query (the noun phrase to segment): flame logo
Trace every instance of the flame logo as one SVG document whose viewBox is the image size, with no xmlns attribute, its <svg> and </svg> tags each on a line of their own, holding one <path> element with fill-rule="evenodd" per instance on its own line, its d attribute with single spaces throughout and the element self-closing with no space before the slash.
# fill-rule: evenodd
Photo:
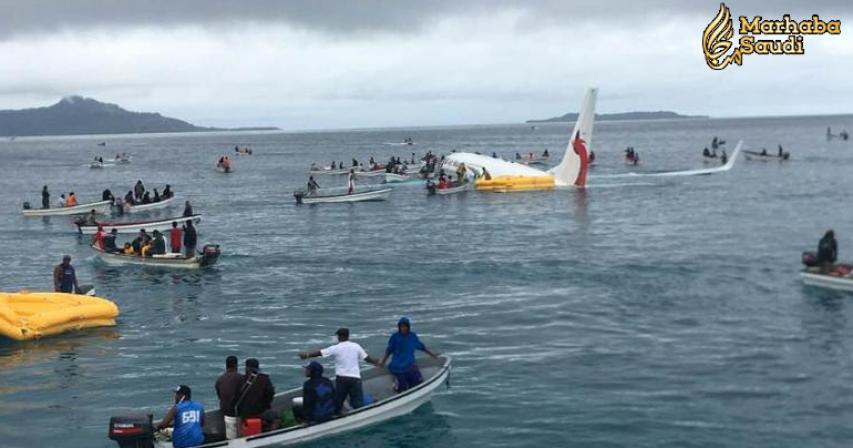
<svg viewBox="0 0 853 448">
<path fill-rule="evenodd" d="M 742 58 L 740 48 L 736 48 L 731 55 L 723 56 L 731 49 L 732 45 L 731 40 L 734 32 L 730 9 L 722 2 L 719 11 L 706 28 L 703 34 L 703 39 L 702 43 L 707 65 L 712 69 L 717 70 L 721 70 L 733 63 L 741 66 Z"/>
</svg>

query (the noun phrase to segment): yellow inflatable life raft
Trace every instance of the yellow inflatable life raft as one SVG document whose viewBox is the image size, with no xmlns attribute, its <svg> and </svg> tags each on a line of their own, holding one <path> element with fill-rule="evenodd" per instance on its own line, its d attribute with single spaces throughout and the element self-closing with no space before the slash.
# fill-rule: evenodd
<svg viewBox="0 0 853 448">
<path fill-rule="evenodd" d="M 36 339 L 65 332 L 87 328 L 116 325 L 115 320 L 119 313 L 118 307 L 112 302 L 106 299 L 81 295 L 46 292 L 31 292 L 24 291 L 16 293 L 0 293 L 0 335 L 19 341 Z"/>
<path fill-rule="evenodd" d="M 555 184 L 554 177 L 549 175 L 547 176 L 516 176 L 505 175 L 501 176 L 492 176 L 491 179 L 480 178 L 475 183 L 475 189 L 479 191 L 521 191 L 544 190 L 550 190 L 554 188 Z"/>
</svg>

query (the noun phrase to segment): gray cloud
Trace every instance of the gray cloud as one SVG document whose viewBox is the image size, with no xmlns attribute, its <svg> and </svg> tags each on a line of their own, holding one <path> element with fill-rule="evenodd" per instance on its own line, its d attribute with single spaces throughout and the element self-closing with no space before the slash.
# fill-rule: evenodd
<svg viewBox="0 0 853 448">
<path fill-rule="evenodd" d="M 143 27 L 199 26 L 214 29 L 227 29 L 258 25 L 277 24 L 334 35 L 366 35 L 378 33 L 417 33 L 443 19 L 463 19 L 510 10 L 523 13 L 524 18 L 518 26 L 522 29 L 536 29 L 543 26 L 571 26 L 581 23 L 615 20 L 622 26 L 632 23 L 641 24 L 645 21 L 675 19 L 685 16 L 709 17 L 718 6 L 718 1 L 650 0 L 646 1 L 626 0 L 597 1 L 555 0 L 313 0 L 117 0 L 113 1 L 93 0 L 0 0 L 0 40 L 22 35 Z M 773 17 L 786 13 L 802 16 L 818 13 L 828 17 L 842 15 L 853 10 L 853 3 L 845 0 L 815 0 L 808 2 L 789 0 L 774 1 L 741 0 L 726 2 L 736 15 L 764 14 Z"/>
</svg>

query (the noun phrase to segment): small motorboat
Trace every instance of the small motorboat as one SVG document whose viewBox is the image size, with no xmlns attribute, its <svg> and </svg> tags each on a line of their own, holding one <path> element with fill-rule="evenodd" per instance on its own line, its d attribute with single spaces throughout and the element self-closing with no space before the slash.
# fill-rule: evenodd
<svg viewBox="0 0 853 448">
<path fill-rule="evenodd" d="M 329 194 L 317 194 L 309 195 L 302 191 L 293 192 L 297 204 L 339 203 L 377 201 L 383 201 L 388 199 L 392 190 L 391 188 L 383 188 L 381 189 L 367 190 L 350 194 L 345 191 L 339 193 Z M 343 189 L 334 189 L 340 191 Z"/>
<path fill-rule="evenodd" d="M 89 214 L 93 211 L 97 214 L 107 214 L 110 210 L 112 206 L 112 201 L 108 200 L 90 203 L 80 204 L 70 207 L 53 208 L 43 209 L 36 209 L 30 208 L 30 203 L 25 203 L 22 212 L 23 216 L 30 217 L 53 216 L 68 216 Z"/>
<path fill-rule="evenodd" d="M 805 266 L 805 270 L 800 273 L 801 278 L 804 284 L 814 286 L 837 290 L 853 292 L 853 265 L 845 264 L 836 264 L 830 269 L 822 270 L 818 263 L 817 253 L 813 252 L 803 252 L 802 257 L 802 262 Z"/>
<path fill-rule="evenodd" d="M 123 205 L 124 209 L 124 213 L 138 213 L 148 211 L 161 209 L 165 208 L 170 207 L 175 199 L 176 197 L 172 196 L 166 199 L 162 199 L 158 202 L 153 202 L 146 204 L 130 205 L 126 203 Z"/>
<path fill-rule="evenodd" d="M 291 426 L 230 440 L 225 439 L 224 419 L 217 406 L 205 413 L 203 430 L 206 442 L 198 448 L 257 448 L 271 446 L 290 446 L 358 430 L 408 414 L 430 401 L 432 394 L 449 380 L 451 369 L 451 357 L 442 356 L 437 359 L 427 358 L 418 359 L 417 363 L 424 379 L 422 383 L 401 393 L 394 393 L 392 376 L 387 369 L 372 368 L 362 371 L 362 387 L 365 395 L 374 398 L 372 403 L 325 422 L 311 425 L 296 423 Z M 108 436 L 122 448 L 152 446 L 156 448 L 171 448 L 172 444 L 166 433 L 154 433 L 154 420 L 151 414 L 139 413 L 143 415 L 111 416 Z M 302 398 L 302 387 L 275 395 L 271 410 L 278 415 L 291 414 L 295 399 Z"/>
<path fill-rule="evenodd" d="M 16 293 L 0 293 L 0 336 L 19 341 L 29 340 L 87 328 L 110 326 L 115 326 L 115 319 L 119 313 L 118 307 L 112 301 L 86 294 L 72 294 L 49 292 L 35 292 L 24 291 Z"/>
<path fill-rule="evenodd" d="M 110 233 L 114 228 L 118 234 L 134 234 L 144 229 L 148 232 L 152 232 L 156 230 L 163 232 L 169 231 L 172 227 L 172 223 L 175 222 L 180 226 L 184 224 L 188 221 L 198 224 L 201 220 L 201 214 L 195 214 L 188 217 L 178 217 L 144 221 L 124 222 L 104 221 L 94 225 L 86 224 L 82 222 L 75 223 L 80 233 L 86 235 L 95 235 L 99 226 L 103 226 L 105 232 Z"/>
<path fill-rule="evenodd" d="M 107 252 L 95 246 L 90 246 L 97 254 L 100 259 L 105 263 L 112 266 L 121 266 L 136 265 L 169 268 L 198 269 L 214 265 L 218 260 L 221 253 L 218 245 L 207 244 L 203 247 L 202 251 L 192 257 L 187 257 L 179 253 L 169 253 L 162 255 L 156 255 L 143 257 L 135 254 L 131 255 L 127 254 Z"/>
<path fill-rule="evenodd" d="M 439 189 L 435 183 L 429 182 L 427 185 L 427 190 L 429 195 L 448 195 L 465 192 L 471 190 L 474 184 L 473 182 L 467 182 L 460 184 L 456 183 L 447 188 Z"/>
<path fill-rule="evenodd" d="M 108 162 L 92 161 L 89 166 L 92 169 L 101 169 L 111 167 L 115 165 L 114 163 Z"/>
<path fill-rule="evenodd" d="M 224 166 L 220 164 L 217 164 L 214 169 L 218 172 L 221 173 L 225 174 L 229 174 L 234 172 L 234 170 L 233 166 L 229 165 L 230 166 Z"/>
<path fill-rule="evenodd" d="M 743 150 L 746 160 L 763 161 L 785 161 L 789 160 L 790 156 L 790 152 L 783 152 L 781 156 L 777 153 L 769 153 L 765 151 L 757 152 L 759 151 L 753 151 Z"/>
</svg>

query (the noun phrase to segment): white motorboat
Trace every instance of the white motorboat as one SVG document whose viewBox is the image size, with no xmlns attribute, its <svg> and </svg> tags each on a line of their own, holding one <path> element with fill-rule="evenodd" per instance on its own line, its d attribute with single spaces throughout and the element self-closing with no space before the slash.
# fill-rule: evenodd
<svg viewBox="0 0 853 448">
<path fill-rule="evenodd" d="M 233 165 L 226 167 L 220 164 L 216 164 L 214 169 L 218 172 L 221 173 L 225 174 L 229 174 L 234 172 L 234 168 Z"/>
<path fill-rule="evenodd" d="M 437 359 L 423 358 L 418 360 L 418 365 L 424 379 L 422 383 L 401 393 L 394 393 L 392 376 L 388 370 L 373 368 L 362 372 L 362 385 L 364 393 L 374 398 L 375 402 L 328 421 L 311 425 L 301 424 L 226 441 L 223 415 L 218 409 L 205 413 L 203 431 L 207 442 L 199 448 L 257 448 L 271 446 L 289 446 L 358 430 L 408 414 L 430 401 L 432 394 L 449 380 L 451 369 L 451 357 L 443 356 Z M 172 443 L 163 434 L 153 432 L 153 417 L 149 415 L 112 417 L 108 436 L 123 448 L 146 446 L 152 445 L 157 448 L 172 448 Z M 294 399 L 302 397 L 302 387 L 275 395 L 271 410 L 278 415 L 292 410 Z"/>
<path fill-rule="evenodd" d="M 427 186 L 428 194 L 433 195 L 448 195 L 465 192 L 473 189 L 473 182 L 466 182 L 461 184 L 442 189 L 438 188 L 436 184 L 430 182 Z"/>
<path fill-rule="evenodd" d="M 804 284 L 814 286 L 838 290 L 853 292 L 853 275 L 849 274 L 845 275 L 840 275 L 824 274 L 813 271 L 807 270 L 800 273 L 801 278 Z"/>
<path fill-rule="evenodd" d="M 757 161 L 784 161 L 789 160 L 791 154 L 787 152 L 783 152 L 781 156 L 776 153 L 768 153 L 765 151 L 760 152 L 756 151 L 742 150 L 746 160 Z"/>
<path fill-rule="evenodd" d="M 349 194 L 345 191 L 337 193 L 327 194 L 322 193 L 309 195 L 301 191 L 294 192 L 294 196 L 297 204 L 339 203 L 374 201 L 383 201 L 388 199 L 392 190 L 391 188 L 385 188 L 381 189 L 368 190 Z M 342 189 L 333 189 L 339 191 Z"/>
<path fill-rule="evenodd" d="M 153 202 L 146 204 L 130 205 L 126 203 L 124 205 L 124 213 L 137 213 L 154 210 L 162 209 L 171 206 L 176 197 L 172 196 L 167 199 L 163 199 L 158 202 Z"/>
<path fill-rule="evenodd" d="M 70 207 L 65 207 L 42 209 L 27 208 L 27 203 L 21 213 L 27 217 L 52 216 L 68 216 L 88 214 L 93 211 L 97 214 L 107 214 L 110 210 L 113 202 L 109 200 L 83 204 Z"/>
<path fill-rule="evenodd" d="M 99 226 L 103 226 L 105 232 L 109 233 L 114 229 L 120 234 L 134 234 L 144 229 L 148 232 L 153 232 L 153 230 L 158 230 L 162 232 L 166 232 L 172 228 L 172 223 L 176 221 L 180 227 L 188 221 L 192 221 L 195 225 L 201 221 L 201 214 L 196 214 L 188 217 L 178 217 L 146 221 L 126 222 L 109 222 L 111 221 L 100 222 L 96 225 L 90 225 L 79 223 L 77 225 L 80 233 L 86 235 L 92 235 L 96 233 Z"/>
<path fill-rule="evenodd" d="M 132 255 L 117 253 L 107 252 L 95 246 L 90 246 L 104 263 L 113 266 L 148 266 L 170 268 L 195 269 L 211 266 L 216 263 L 220 255 L 220 250 L 218 245 L 205 245 L 201 253 L 189 258 L 179 253 L 169 253 L 162 255 L 156 255 L 143 257 L 139 255 Z"/>
<path fill-rule="evenodd" d="M 114 166 L 116 164 L 109 162 L 92 161 L 89 165 L 91 169 L 101 169 Z"/>
</svg>

